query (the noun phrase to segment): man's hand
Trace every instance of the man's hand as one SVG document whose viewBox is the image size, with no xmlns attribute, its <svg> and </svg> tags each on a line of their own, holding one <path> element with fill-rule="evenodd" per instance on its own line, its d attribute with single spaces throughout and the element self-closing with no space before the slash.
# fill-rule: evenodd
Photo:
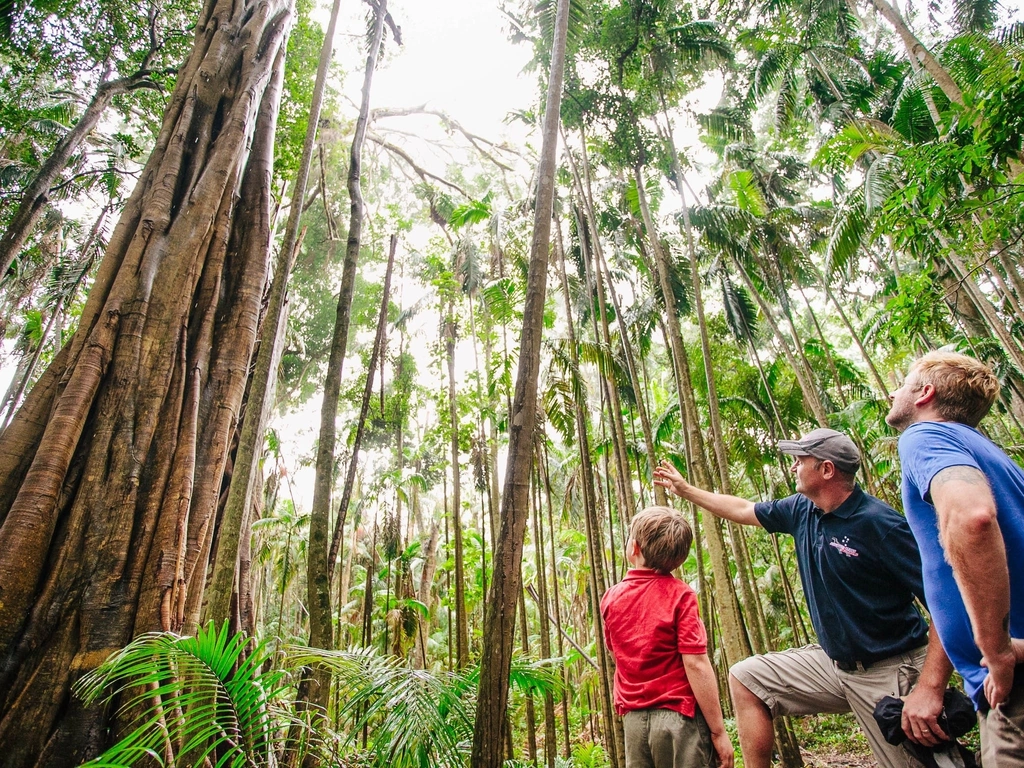
<svg viewBox="0 0 1024 768">
<path fill-rule="evenodd" d="M 665 488 L 677 495 L 719 517 L 746 525 L 760 525 L 755 513 L 755 506 L 753 502 L 740 497 L 703 490 L 689 483 L 673 465 L 663 459 L 653 472 L 654 484 Z"/>
<path fill-rule="evenodd" d="M 931 747 L 951 740 L 938 724 L 938 718 L 942 711 L 944 689 L 935 690 L 931 687 L 918 684 L 904 699 L 904 706 L 902 714 L 902 727 L 909 740 L 921 745 Z"/>
<path fill-rule="evenodd" d="M 1013 686 L 1015 666 L 1018 662 L 1014 644 L 1008 641 L 1005 646 L 999 653 L 981 658 L 981 664 L 989 670 L 983 684 L 985 696 L 990 706 L 994 707 L 1006 700 Z"/>
<path fill-rule="evenodd" d="M 728 734 L 724 729 L 716 733 L 712 733 L 712 744 L 716 754 L 719 768 L 733 768 L 734 764 L 734 748 Z"/>
<path fill-rule="evenodd" d="M 666 460 L 662 460 L 654 470 L 653 475 L 653 480 L 654 484 L 665 488 L 677 495 L 683 496 L 689 484 L 676 467 Z"/>
</svg>

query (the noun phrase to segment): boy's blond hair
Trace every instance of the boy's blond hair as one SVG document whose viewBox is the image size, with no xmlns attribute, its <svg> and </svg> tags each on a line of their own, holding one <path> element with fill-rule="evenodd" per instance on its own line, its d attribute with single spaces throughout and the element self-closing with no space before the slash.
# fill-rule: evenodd
<svg viewBox="0 0 1024 768">
<path fill-rule="evenodd" d="M 673 509 L 663 506 L 653 506 L 645 509 L 633 517 L 628 534 L 638 545 L 646 566 L 662 573 L 669 573 L 685 561 L 689 553 L 693 539 L 692 528 L 683 516 Z"/>
<path fill-rule="evenodd" d="M 923 356 L 914 363 L 911 370 L 918 373 L 918 384 L 931 384 L 935 391 L 935 407 L 943 419 L 975 427 L 988 412 L 998 395 L 1000 388 L 998 379 L 987 365 L 971 357 L 954 352 L 934 351 Z"/>
</svg>

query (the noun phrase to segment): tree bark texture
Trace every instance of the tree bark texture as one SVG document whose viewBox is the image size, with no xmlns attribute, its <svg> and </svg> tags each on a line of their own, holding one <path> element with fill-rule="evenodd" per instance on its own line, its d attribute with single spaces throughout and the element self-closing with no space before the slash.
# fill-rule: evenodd
<svg viewBox="0 0 1024 768">
<path fill-rule="evenodd" d="M 558 131 L 565 59 L 569 0 L 559 0 L 556 12 L 534 215 L 534 224 L 516 384 L 509 426 L 509 448 L 500 514 L 499 534 L 495 550 L 493 579 L 485 610 L 480 680 L 471 759 L 471 768 L 501 768 L 503 761 L 501 746 L 505 740 L 507 724 L 506 714 L 516 611 L 522 585 L 521 563 L 529 503 L 529 487 L 536 419 L 540 357 L 554 193 Z"/>
<path fill-rule="evenodd" d="M 69 692 L 73 682 L 142 631 L 183 629 L 190 591 L 201 595 L 225 463 L 243 394 L 268 270 L 272 152 L 290 7 L 288 0 L 233 2 L 208 0 L 196 27 L 195 48 L 181 71 L 154 150 L 112 236 L 73 340 L 57 355 L 0 439 L 0 732 L 6 766 L 74 765 L 104 748 L 112 713 L 100 706 L 85 711 Z"/>
</svg>

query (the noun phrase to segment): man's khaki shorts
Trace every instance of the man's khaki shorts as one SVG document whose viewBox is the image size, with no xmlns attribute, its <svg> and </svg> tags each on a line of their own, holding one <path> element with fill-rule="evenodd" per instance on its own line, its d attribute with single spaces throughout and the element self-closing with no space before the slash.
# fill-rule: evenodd
<svg viewBox="0 0 1024 768">
<path fill-rule="evenodd" d="M 981 733 L 982 762 L 985 767 L 994 766 L 1001 768 L 1024 768 L 1024 665 L 1017 665 L 1015 672 L 1014 684 L 1008 699 L 986 713 L 978 714 Z"/>
<path fill-rule="evenodd" d="M 876 704 L 884 696 L 902 697 L 909 693 L 916 682 L 926 654 L 926 646 L 873 663 L 865 670 L 841 671 L 817 644 L 801 648 L 751 657 L 734 665 L 729 673 L 766 704 L 773 716 L 852 712 L 863 730 L 881 768 L 907 768 L 921 766 L 903 747 L 890 745 L 884 739 L 872 715 Z"/>
</svg>

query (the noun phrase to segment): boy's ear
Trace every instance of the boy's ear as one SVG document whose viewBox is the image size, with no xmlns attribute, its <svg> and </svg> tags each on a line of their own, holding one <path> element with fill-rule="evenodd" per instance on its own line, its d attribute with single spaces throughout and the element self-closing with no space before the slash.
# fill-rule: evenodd
<svg viewBox="0 0 1024 768">
<path fill-rule="evenodd" d="M 642 558 L 643 555 L 638 543 L 635 539 L 631 538 L 628 541 L 628 553 L 631 557 L 638 558 Z"/>
</svg>

